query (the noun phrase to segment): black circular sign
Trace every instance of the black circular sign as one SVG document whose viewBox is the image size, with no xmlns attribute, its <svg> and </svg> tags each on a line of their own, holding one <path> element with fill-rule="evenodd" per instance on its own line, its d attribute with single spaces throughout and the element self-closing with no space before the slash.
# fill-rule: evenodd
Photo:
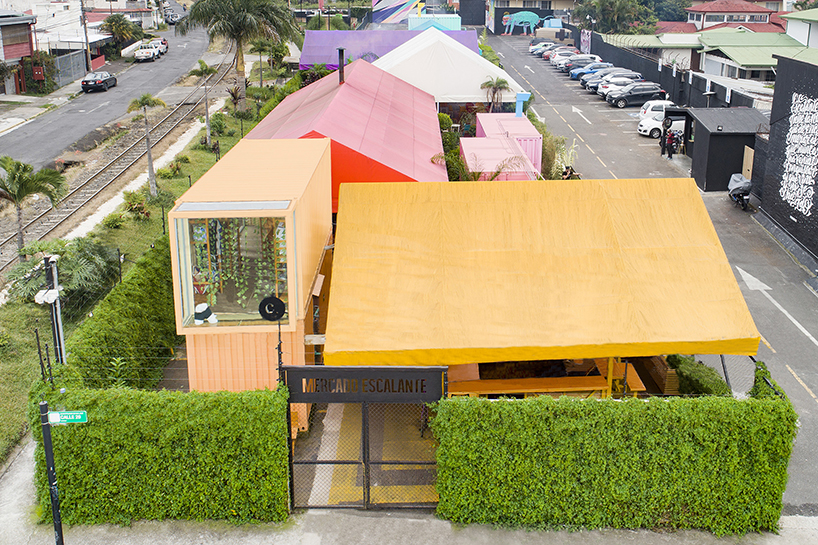
<svg viewBox="0 0 818 545">
<path fill-rule="evenodd" d="M 286 305 L 282 300 L 274 296 L 263 298 L 261 301 L 258 308 L 260 314 L 263 319 L 270 321 L 278 321 L 283 317 L 286 311 Z"/>
<path fill-rule="evenodd" d="M 669 129 L 673 123 L 673 121 L 670 117 L 666 117 L 663 121 L 663 125 L 664 127 Z"/>
</svg>

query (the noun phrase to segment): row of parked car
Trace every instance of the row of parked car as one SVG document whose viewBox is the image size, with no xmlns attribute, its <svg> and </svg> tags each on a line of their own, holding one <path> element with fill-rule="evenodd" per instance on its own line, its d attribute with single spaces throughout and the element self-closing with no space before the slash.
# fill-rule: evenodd
<svg viewBox="0 0 818 545">
<path fill-rule="evenodd" d="M 168 50 L 168 41 L 164 38 L 157 38 L 142 44 L 134 51 L 134 58 L 136 62 L 153 62 L 169 51 Z"/>
<path fill-rule="evenodd" d="M 591 54 L 583 54 L 575 47 L 538 39 L 536 44 L 532 42 L 529 48 L 530 53 L 550 62 L 553 67 L 581 84 L 586 90 L 603 98 L 612 106 L 623 108 L 634 105 L 642 105 L 639 116 L 641 120 L 637 128 L 639 133 L 658 139 L 662 133 L 662 124 L 665 106 L 674 106 L 673 102 L 666 99 L 667 94 L 659 84 L 646 81 L 640 73 L 629 69 L 615 66 L 611 63 L 603 61 L 599 56 Z"/>
</svg>

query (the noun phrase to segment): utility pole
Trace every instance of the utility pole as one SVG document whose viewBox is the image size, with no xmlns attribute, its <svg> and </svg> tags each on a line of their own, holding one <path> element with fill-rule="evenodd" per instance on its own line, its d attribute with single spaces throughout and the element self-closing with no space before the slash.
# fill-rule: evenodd
<svg viewBox="0 0 818 545">
<path fill-rule="evenodd" d="M 86 11 L 84 5 L 84 0 L 80 0 L 81 6 L 81 22 L 83 26 L 84 31 L 87 72 L 91 73 L 91 62 L 90 47 L 88 37 Z"/>
</svg>

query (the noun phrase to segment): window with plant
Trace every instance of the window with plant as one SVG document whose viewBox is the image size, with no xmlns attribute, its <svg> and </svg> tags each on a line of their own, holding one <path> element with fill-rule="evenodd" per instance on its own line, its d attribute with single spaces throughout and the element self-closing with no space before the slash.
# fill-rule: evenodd
<svg viewBox="0 0 818 545">
<path fill-rule="evenodd" d="M 273 294 L 288 304 L 286 225 L 284 218 L 267 217 L 263 218 L 208 218 L 187 220 L 187 233 L 189 252 L 188 260 L 181 260 L 189 265 L 192 282 L 185 282 L 192 293 L 187 296 L 192 300 L 193 316 L 185 316 L 186 325 L 258 325 L 264 323 L 258 312 L 258 303 L 263 298 Z M 288 324 L 288 313 L 281 320 L 282 324 Z"/>
</svg>

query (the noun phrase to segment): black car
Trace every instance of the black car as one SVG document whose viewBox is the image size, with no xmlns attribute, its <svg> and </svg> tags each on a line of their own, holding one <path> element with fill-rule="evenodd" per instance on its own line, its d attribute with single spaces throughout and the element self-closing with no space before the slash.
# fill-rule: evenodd
<svg viewBox="0 0 818 545">
<path fill-rule="evenodd" d="M 561 72 L 568 73 L 573 69 L 586 66 L 600 61 L 595 60 L 590 58 L 583 58 L 581 59 L 570 60 L 564 64 L 559 68 Z"/>
<path fill-rule="evenodd" d="M 86 75 L 81 82 L 81 89 L 86 92 L 99 89 L 106 91 L 111 87 L 117 86 L 117 81 L 116 77 L 107 72 L 94 72 Z"/>
<path fill-rule="evenodd" d="M 622 108 L 634 104 L 641 105 L 650 100 L 665 99 L 667 94 L 659 84 L 651 82 L 638 82 L 627 86 L 619 90 L 609 92 L 605 99 L 609 104 Z"/>
</svg>

